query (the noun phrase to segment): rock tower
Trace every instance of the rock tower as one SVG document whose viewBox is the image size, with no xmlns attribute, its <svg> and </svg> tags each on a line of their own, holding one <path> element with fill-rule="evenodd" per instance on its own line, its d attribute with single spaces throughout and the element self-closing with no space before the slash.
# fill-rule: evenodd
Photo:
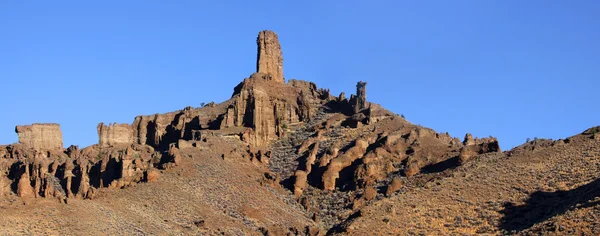
<svg viewBox="0 0 600 236">
<path fill-rule="evenodd" d="M 266 74 L 270 76 L 270 80 L 281 83 L 285 83 L 283 75 L 283 60 L 281 48 L 278 38 L 277 34 L 272 31 L 267 30 L 259 32 L 257 39 L 258 52 L 257 55 L 257 72 Z"/>
<path fill-rule="evenodd" d="M 357 85 L 356 98 L 354 106 L 354 112 L 357 113 L 366 108 L 367 108 L 366 91 L 366 87 L 367 83 L 362 81 L 361 81 L 357 83 Z"/>
</svg>

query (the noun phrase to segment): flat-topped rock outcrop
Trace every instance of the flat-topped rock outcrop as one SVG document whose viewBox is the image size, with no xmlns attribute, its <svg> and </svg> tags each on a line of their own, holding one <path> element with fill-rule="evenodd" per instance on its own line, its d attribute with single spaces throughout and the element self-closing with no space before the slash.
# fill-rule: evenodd
<svg viewBox="0 0 600 236">
<path fill-rule="evenodd" d="M 16 126 L 15 131 L 18 135 L 19 143 L 38 150 L 43 149 L 62 149 L 63 147 L 62 132 L 59 124 L 41 123 L 20 126 Z"/>
</svg>

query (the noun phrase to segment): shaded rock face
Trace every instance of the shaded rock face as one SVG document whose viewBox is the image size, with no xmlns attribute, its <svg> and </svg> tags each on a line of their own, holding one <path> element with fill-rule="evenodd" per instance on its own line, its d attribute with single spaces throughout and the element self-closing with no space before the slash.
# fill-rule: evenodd
<svg viewBox="0 0 600 236">
<path fill-rule="evenodd" d="M 63 149 L 62 131 L 60 129 L 60 125 L 56 124 L 31 124 L 33 125 L 16 126 L 15 130 L 18 136 L 19 143 L 38 150 L 44 150 Z"/>
<path fill-rule="evenodd" d="M 111 146 L 119 144 L 130 144 L 135 142 L 138 138 L 134 138 L 134 131 L 131 125 L 127 124 L 119 124 L 115 123 L 107 126 L 102 123 L 100 123 L 97 127 L 98 134 L 99 138 L 99 144 L 103 146 Z"/>
<path fill-rule="evenodd" d="M 313 83 L 293 80 L 288 84 L 282 83 L 282 84 L 263 79 L 267 75 L 259 73 L 255 73 L 250 78 L 246 79 L 237 87 L 232 99 L 234 101 L 223 116 L 221 124 L 221 128 L 238 127 L 246 127 L 252 129 L 243 135 L 243 140 L 256 147 L 264 146 L 270 141 L 285 134 L 285 128 L 291 125 L 310 120 L 310 116 L 316 108 L 314 104 L 320 104 L 325 102 L 329 99 L 321 99 L 323 91 L 318 90 Z"/>
<path fill-rule="evenodd" d="M 17 185 L 17 194 L 19 197 L 26 198 L 31 198 L 35 197 L 35 193 L 33 188 L 30 183 L 29 172 L 29 170 L 27 166 L 25 168 L 25 172 L 21 175 Z"/>
<path fill-rule="evenodd" d="M 356 88 L 357 86 L 356 98 L 354 102 L 354 113 L 358 113 L 362 110 L 366 108 L 367 108 L 366 91 L 366 87 L 367 83 L 365 82 L 360 81 L 361 82 L 358 82 Z"/>
<path fill-rule="evenodd" d="M 473 138 L 472 135 L 467 133 L 463 142 L 464 146 L 461 150 L 459 157 L 461 162 L 465 162 L 474 156 L 481 154 L 493 152 L 501 152 L 499 145 L 498 139 L 492 137 L 479 139 L 480 138 Z"/>
<path fill-rule="evenodd" d="M 57 199 L 63 203 L 69 198 L 93 198 L 96 188 L 121 188 L 133 185 L 139 182 L 158 179 L 158 172 L 154 169 L 170 166 L 168 162 L 173 162 L 179 160 L 169 156 L 172 152 L 167 153 L 155 152 L 152 146 L 135 144 L 133 135 L 135 131 L 129 124 L 114 124 L 107 126 L 101 123 L 98 127 L 99 145 L 94 145 L 81 150 L 76 146 L 71 146 L 66 149 L 62 148 L 62 141 L 58 142 L 52 138 L 60 137 L 60 130 L 58 125 L 46 125 L 36 124 L 29 126 L 18 126 L 16 130 L 22 143 L 0 147 L 0 195 L 14 194 L 27 199 L 43 197 Z"/>
<path fill-rule="evenodd" d="M 69 198 L 93 198 L 96 188 L 121 188 L 130 186 L 140 182 L 145 182 L 151 178 L 153 182 L 159 177 L 155 167 L 160 167 L 166 164 L 161 162 L 160 153 L 154 151 L 151 147 L 143 145 L 124 146 L 117 148 L 102 147 L 97 144 L 79 151 L 75 146 L 65 150 L 39 151 L 20 144 L 0 146 L 0 191 L 0 196 L 12 193 L 24 198 L 55 198 L 62 202 Z"/>
<path fill-rule="evenodd" d="M 225 113 L 228 102 L 216 106 L 200 108 L 187 107 L 179 111 L 162 114 L 158 114 L 147 116 L 139 116 L 135 118 L 133 124 L 131 125 L 134 138 L 134 143 L 151 146 L 161 150 L 168 150 L 170 144 L 175 143 L 180 139 L 189 140 L 193 140 L 195 131 L 206 129 L 219 129 L 219 114 Z"/>
<path fill-rule="evenodd" d="M 280 83 L 284 83 L 285 81 L 283 75 L 283 60 L 282 53 L 280 45 L 277 34 L 272 31 L 265 30 L 260 32 L 257 38 L 258 53 L 257 56 L 257 68 L 256 72 L 261 73 L 268 75 L 265 79 Z"/>
</svg>

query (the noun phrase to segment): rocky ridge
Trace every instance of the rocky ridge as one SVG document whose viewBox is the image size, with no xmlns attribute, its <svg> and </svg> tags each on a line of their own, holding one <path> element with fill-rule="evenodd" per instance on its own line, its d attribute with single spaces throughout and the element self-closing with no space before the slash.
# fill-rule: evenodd
<svg viewBox="0 0 600 236">
<path fill-rule="evenodd" d="M 475 138 L 469 133 L 461 139 L 414 124 L 374 103 L 367 101 L 367 82 L 357 81 L 356 93 L 347 98 L 343 92 L 337 96 L 311 82 L 290 79 L 286 82 L 283 73 L 283 56 L 277 35 L 271 31 L 261 31 L 257 38 L 257 71 L 236 86 L 230 99 L 218 104 L 212 103 L 199 107 L 188 107 L 170 113 L 136 116 L 131 124 L 97 124 L 98 144 L 81 149 L 76 146 L 63 148 L 61 127 L 56 124 L 37 124 L 16 127 L 19 143 L 0 147 L 0 196 L 17 196 L 27 204 L 45 199 L 63 203 L 87 204 L 78 202 L 85 199 L 111 199 L 105 194 L 120 188 L 131 198 L 139 198 L 132 189 L 144 182 L 141 188 L 169 187 L 166 183 L 184 188 L 171 190 L 195 195 L 199 202 L 182 197 L 181 201 L 193 204 L 206 204 L 213 217 L 231 219 L 233 225 L 226 230 L 215 224 L 208 227 L 205 221 L 193 220 L 180 232 L 216 234 L 224 233 L 237 234 L 293 235 L 356 234 L 379 231 L 366 227 L 364 221 L 378 228 L 383 223 L 371 221 L 382 215 L 392 215 L 381 222 L 402 226 L 413 233 L 447 233 L 442 230 L 427 231 L 393 217 L 400 211 L 409 215 L 410 209 L 396 209 L 388 204 L 406 201 L 403 207 L 425 205 L 421 192 L 435 195 L 435 184 L 455 181 L 457 175 L 475 174 L 482 163 L 502 163 L 505 158 L 523 159 L 557 147 L 570 147 L 579 142 L 579 136 L 559 141 L 536 140 L 506 152 L 501 152 L 497 138 Z M 467 223 L 445 227 L 454 233 L 490 233 L 521 231 L 532 226 L 513 228 L 503 226 L 496 215 L 481 227 L 463 227 Z M 600 137 L 598 129 L 584 131 L 587 141 L 596 144 Z M 257 209 L 284 218 L 282 223 L 270 216 L 256 215 Z M 221 174 L 218 169 L 245 172 L 228 175 Z M 260 187 L 260 197 L 256 197 L 248 186 Z M 207 179 L 207 183 L 194 182 L 184 176 Z M 486 214 L 494 215 L 502 210 L 490 206 Z M 442 198 L 432 197 L 441 204 L 457 203 Z M 442 229 L 437 221 L 428 223 L 432 228 Z M 248 191 L 237 195 L 232 190 L 242 188 Z M 508 173 L 490 171 L 504 177 Z M 484 224 L 473 219 L 472 225 Z M 264 202 L 261 197 L 270 199 L 272 203 Z M 185 212 L 187 218 L 194 212 Z"/>
</svg>

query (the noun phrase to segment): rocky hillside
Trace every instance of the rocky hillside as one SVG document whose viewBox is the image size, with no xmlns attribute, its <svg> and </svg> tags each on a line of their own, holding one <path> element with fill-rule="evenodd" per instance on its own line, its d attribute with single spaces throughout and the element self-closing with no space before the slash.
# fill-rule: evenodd
<svg viewBox="0 0 600 236">
<path fill-rule="evenodd" d="M 339 232 L 346 234 L 364 234 L 368 232 L 383 233 L 432 234 L 500 234 L 513 233 L 527 235 L 552 234 L 565 235 L 600 235 L 600 217 L 598 213 L 600 200 L 600 187 L 598 177 L 600 170 L 600 135 L 596 128 L 564 140 L 535 140 L 504 153 L 487 154 L 478 156 L 476 160 L 423 182 L 417 179 L 408 179 L 398 194 L 374 203 L 358 211 L 353 219 L 349 219 L 340 226 Z"/>
<path fill-rule="evenodd" d="M 492 137 L 480 138 L 467 134 L 461 139 L 414 124 L 367 100 L 367 82 L 357 81 L 356 93 L 347 98 L 344 93 L 335 96 L 311 82 L 285 79 L 281 46 L 275 32 L 261 31 L 257 38 L 257 71 L 236 86 L 230 99 L 218 104 L 211 103 L 201 107 L 187 107 L 179 111 L 135 117 L 131 124 L 98 124 L 98 144 L 81 149 L 75 145 L 64 149 L 59 124 L 35 124 L 15 127 L 20 142 L 0 147 L 0 206 L 3 212 L 1 234 L 156 234 L 231 235 L 422 234 L 426 235 L 467 234 L 583 234 L 596 235 L 600 233 L 598 173 L 600 169 L 600 129 L 594 128 L 564 140 L 536 140 L 502 153 L 497 139 Z"/>
</svg>

